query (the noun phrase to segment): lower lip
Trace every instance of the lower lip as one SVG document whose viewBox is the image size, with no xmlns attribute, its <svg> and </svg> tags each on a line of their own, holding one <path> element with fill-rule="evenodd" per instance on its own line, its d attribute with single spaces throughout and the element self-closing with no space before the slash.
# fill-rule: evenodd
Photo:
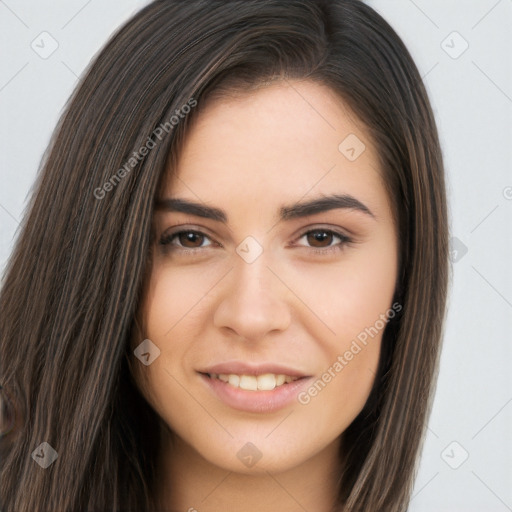
<svg viewBox="0 0 512 512">
<path fill-rule="evenodd" d="M 298 395 L 301 389 L 305 387 L 310 378 L 305 377 L 292 382 L 277 387 L 269 391 L 250 391 L 234 387 L 216 378 L 211 378 L 204 374 L 200 376 L 206 384 L 222 402 L 234 409 L 246 412 L 261 413 L 270 413 L 281 409 L 296 401 Z"/>
</svg>

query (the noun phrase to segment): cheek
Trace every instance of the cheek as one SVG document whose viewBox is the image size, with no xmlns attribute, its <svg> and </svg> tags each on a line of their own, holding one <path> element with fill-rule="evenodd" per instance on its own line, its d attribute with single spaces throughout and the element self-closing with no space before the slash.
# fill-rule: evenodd
<svg viewBox="0 0 512 512">
<path fill-rule="evenodd" d="M 338 433 L 342 432 L 358 414 L 364 405 L 371 391 L 377 370 L 381 345 L 382 331 L 362 342 L 355 337 L 349 341 L 338 342 L 337 347 L 329 355 L 329 362 L 308 386 L 298 397 L 298 402 L 308 410 L 307 414 L 322 419 L 330 424 L 334 425 Z"/>
<path fill-rule="evenodd" d="M 299 398 L 299 402 L 308 409 L 308 413 L 322 421 L 335 425 L 338 431 L 343 431 L 362 409 L 371 391 L 378 367 L 382 337 L 389 320 L 395 315 L 392 305 L 396 279 L 396 253 L 389 245 L 390 237 L 386 243 L 376 244 L 363 250 L 349 252 L 340 264 L 332 267 L 320 266 L 296 274 L 296 281 L 305 303 L 312 305 L 316 319 L 309 322 L 308 328 L 322 352 L 321 363 L 317 368 L 319 375 L 310 387 Z M 326 331 L 325 326 L 329 327 L 330 333 Z"/>
<path fill-rule="evenodd" d="M 205 296 L 207 289 L 203 290 L 200 282 L 191 283 L 183 274 L 164 267 L 154 269 L 141 307 L 141 315 L 143 319 L 143 338 L 147 338 L 158 347 L 159 355 L 149 366 L 137 365 L 138 370 L 136 376 L 137 383 L 146 398 L 155 409 L 162 414 L 161 405 L 166 402 L 165 396 L 175 392 L 175 382 L 173 378 L 191 341 L 184 336 L 184 332 L 182 328 L 183 324 L 189 322 L 189 317 L 193 315 L 201 300 Z"/>
<path fill-rule="evenodd" d="M 137 381 L 147 400 L 159 414 L 167 418 L 169 424 L 178 424 L 189 420 L 188 416 L 183 414 L 184 409 L 194 415 L 190 405 L 194 403 L 188 391 L 198 384 L 193 380 L 194 372 L 190 371 L 197 354 L 198 340 L 207 339 L 208 319 L 211 315 L 211 300 L 210 295 L 227 270 L 219 265 L 200 270 L 194 266 L 174 268 L 164 264 L 159 266 L 155 265 L 142 306 L 142 311 L 144 330 L 143 336 L 151 340 L 160 349 L 160 355 L 148 366 L 141 366 Z M 174 411 L 180 412 L 174 417 Z"/>
<path fill-rule="evenodd" d="M 386 323 L 380 319 L 376 321 L 366 312 L 354 311 L 353 317 L 359 313 L 359 326 L 348 326 L 341 323 L 336 325 L 337 335 L 328 341 L 324 338 L 324 359 L 325 363 L 309 387 L 304 390 L 298 397 L 298 401 L 304 410 L 304 418 L 315 418 L 315 423 L 319 425 L 328 425 L 327 429 L 332 436 L 338 435 L 344 431 L 362 410 L 370 394 L 374 382 L 378 367 L 383 333 Z M 352 323 L 358 320 L 350 317 Z M 361 324 L 368 327 L 361 328 Z"/>
<path fill-rule="evenodd" d="M 175 269 L 162 265 L 153 272 L 143 308 L 147 337 L 153 336 L 168 344 L 170 339 L 176 340 L 175 333 L 182 331 L 182 326 L 185 322 L 189 327 L 196 324 L 193 319 L 203 314 L 208 302 L 207 296 L 222 276 L 222 269 L 211 268 L 204 270 L 200 270 L 196 267 L 190 266 L 189 268 Z"/>
<path fill-rule="evenodd" d="M 334 265 L 321 265 L 296 268 L 289 278 L 294 284 L 296 293 L 309 308 L 313 315 L 303 315 L 302 319 L 311 318 L 308 327 L 314 331 L 314 337 L 331 356 L 335 353 L 341 353 L 349 348 L 350 341 L 358 337 L 363 338 L 368 334 L 368 328 L 373 333 L 372 338 L 376 338 L 375 329 L 381 332 L 385 326 L 385 321 L 393 300 L 397 272 L 395 251 L 386 251 L 376 247 L 349 250 L 341 261 Z M 325 326 L 329 329 L 330 335 L 326 332 Z"/>
</svg>

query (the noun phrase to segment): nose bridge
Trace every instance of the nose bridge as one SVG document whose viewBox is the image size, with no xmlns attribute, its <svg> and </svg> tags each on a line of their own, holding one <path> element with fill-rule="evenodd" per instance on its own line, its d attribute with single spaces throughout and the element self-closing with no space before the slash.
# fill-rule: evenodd
<svg viewBox="0 0 512 512">
<path fill-rule="evenodd" d="M 268 247 L 263 248 L 263 242 L 260 242 L 251 236 L 247 236 L 237 247 L 234 262 L 235 267 L 233 273 L 235 292 L 242 297 L 246 295 L 253 298 L 265 298 L 265 295 L 270 295 L 276 292 L 275 287 L 275 283 L 272 278 L 273 276 L 268 267 L 272 265 L 272 253 Z"/>
<path fill-rule="evenodd" d="M 235 332 L 241 337 L 247 340 L 256 340 L 264 337 L 268 332 L 286 329 L 290 321 L 290 313 L 286 302 L 285 289 L 269 268 L 270 263 L 269 253 L 262 252 L 254 258 L 254 247 L 240 245 L 237 252 L 244 248 L 248 250 L 235 258 L 235 265 L 228 282 L 222 293 L 222 297 L 217 306 L 214 316 L 214 322 L 217 328 L 226 327 Z M 247 254 L 251 254 L 252 258 L 247 258 Z"/>
<path fill-rule="evenodd" d="M 243 298 L 247 299 L 251 299 L 255 302 L 264 301 L 272 298 L 272 296 L 278 291 L 274 289 L 276 283 L 272 283 L 272 274 L 268 268 L 269 262 L 267 256 L 262 255 L 258 259 L 251 263 L 243 261 L 238 262 L 234 270 L 235 286 L 239 295 Z"/>
</svg>

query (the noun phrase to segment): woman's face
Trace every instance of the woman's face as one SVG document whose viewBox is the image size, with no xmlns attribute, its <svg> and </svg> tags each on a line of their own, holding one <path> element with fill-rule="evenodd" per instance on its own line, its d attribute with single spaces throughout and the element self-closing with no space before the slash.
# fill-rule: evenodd
<svg viewBox="0 0 512 512">
<path fill-rule="evenodd" d="M 175 173 L 170 177 L 155 215 L 156 238 L 152 271 L 143 304 L 144 334 L 161 352 L 151 364 L 139 367 L 146 380 L 138 378 L 146 398 L 190 454 L 224 469 L 237 472 L 285 471 L 316 457 L 331 457 L 337 450 L 340 435 L 361 411 L 370 393 L 378 363 L 382 334 L 391 308 L 397 274 L 397 239 L 392 214 L 375 150 L 364 128 L 345 108 L 342 101 L 328 87 L 308 81 L 280 82 L 249 93 L 213 101 L 200 113 L 190 130 Z"/>
</svg>

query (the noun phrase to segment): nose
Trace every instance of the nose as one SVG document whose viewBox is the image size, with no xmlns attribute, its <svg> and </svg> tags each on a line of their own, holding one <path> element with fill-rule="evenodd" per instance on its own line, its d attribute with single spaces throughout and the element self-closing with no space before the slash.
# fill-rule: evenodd
<svg viewBox="0 0 512 512">
<path fill-rule="evenodd" d="M 215 327 L 236 336 L 245 341 L 260 341 L 270 334 L 284 331 L 289 327 L 291 320 L 291 313 L 286 298 L 287 289 L 268 267 L 266 259 L 262 256 L 252 263 L 247 263 L 240 258 L 237 262 L 222 290 L 214 315 L 214 323 Z"/>
</svg>

